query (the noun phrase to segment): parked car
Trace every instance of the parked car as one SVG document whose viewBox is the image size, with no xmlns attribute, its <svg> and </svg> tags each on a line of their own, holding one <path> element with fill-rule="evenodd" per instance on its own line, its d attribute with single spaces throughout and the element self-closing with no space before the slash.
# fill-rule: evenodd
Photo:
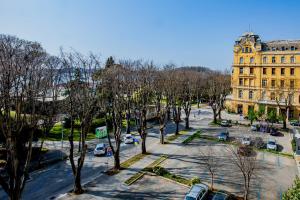
<svg viewBox="0 0 300 200">
<path fill-rule="evenodd" d="M 258 131 L 259 128 L 258 125 L 251 125 L 250 130 L 253 131 Z"/>
<path fill-rule="evenodd" d="M 277 144 L 275 139 L 269 139 L 267 143 L 267 149 L 271 150 L 275 150 L 276 152 L 277 148 Z"/>
<path fill-rule="evenodd" d="M 221 141 L 227 141 L 229 137 L 229 132 L 228 131 L 226 132 L 221 132 L 218 136 L 218 140 Z"/>
<path fill-rule="evenodd" d="M 291 123 L 290 121 L 290 125 L 295 126 L 300 126 L 300 122 L 298 121 L 292 121 Z"/>
<path fill-rule="evenodd" d="M 230 122 L 227 120 L 222 120 L 220 124 L 221 126 L 225 127 L 229 127 L 230 126 Z"/>
<path fill-rule="evenodd" d="M 124 143 L 126 144 L 130 144 L 134 143 L 134 137 L 130 134 L 126 134 L 124 137 Z"/>
<path fill-rule="evenodd" d="M 222 191 L 219 191 L 215 193 L 212 199 L 213 200 L 229 200 L 233 199 L 232 195 L 228 194 L 227 193 Z"/>
<path fill-rule="evenodd" d="M 244 145 L 251 145 L 251 138 L 247 136 L 245 137 L 243 137 L 241 143 Z"/>
<path fill-rule="evenodd" d="M 186 194 L 185 199 L 186 200 L 204 200 L 206 197 L 207 196 L 209 187 L 207 185 L 200 183 L 201 184 L 196 184 L 192 186 L 188 193 Z"/>
<path fill-rule="evenodd" d="M 271 128 L 270 135 L 275 136 L 279 136 L 280 134 L 280 132 L 275 128 Z"/>
<path fill-rule="evenodd" d="M 105 155 L 107 150 L 107 145 L 103 143 L 99 143 L 101 144 L 97 144 L 94 150 L 94 156 L 98 156 Z"/>
</svg>

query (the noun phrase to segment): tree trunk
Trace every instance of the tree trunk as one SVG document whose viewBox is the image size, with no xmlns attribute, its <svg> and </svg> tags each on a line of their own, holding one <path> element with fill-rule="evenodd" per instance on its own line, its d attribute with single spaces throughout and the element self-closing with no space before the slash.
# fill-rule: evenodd
<svg viewBox="0 0 300 200">
<path fill-rule="evenodd" d="M 76 173 L 74 187 L 73 192 L 76 194 L 81 194 L 85 191 L 82 189 L 81 182 L 81 170 L 77 170 Z"/>
<path fill-rule="evenodd" d="M 185 129 L 189 129 L 189 117 L 185 117 Z"/>
<path fill-rule="evenodd" d="M 171 112 L 169 106 L 167 109 L 167 120 L 170 121 L 171 119 Z"/>
<path fill-rule="evenodd" d="M 160 143 L 163 144 L 164 144 L 164 129 L 162 128 L 160 128 Z"/>
<path fill-rule="evenodd" d="M 220 121 L 222 119 L 221 116 L 221 109 L 218 111 L 218 116 Z"/>
<path fill-rule="evenodd" d="M 15 189 L 11 189 L 11 191 L 9 195 L 9 199 L 12 200 L 20 200 L 21 198 L 21 193 L 20 188 L 13 188 Z"/>
<path fill-rule="evenodd" d="M 78 148 L 78 152 L 81 152 L 81 145 L 82 139 L 83 129 L 81 126 L 81 130 L 79 131 L 81 131 L 79 135 Z"/>
<path fill-rule="evenodd" d="M 176 121 L 176 128 L 175 135 L 178 135 L 179 133 L 179 121 L 180 120 Z"/>
<path fill-rule="evenodd" d="M 286 129 L 287 127 L 287 115 L 284 115 L 283 120 L 283 129 Z"/>
<path fill-rule="evenodd" d="M 217 122 L 217 115 L 216 110 L 213 109 L 213 113 L 214 121 L 215 125 Z"/>
<path fill-rule="evenodd" d="M 146 136 L 142 137 L 142 141 L 141 146 L 142 150 L 142 154 L 146 154 L 147 153 L 146 148 L 146 137 L 144 137 Z"/>
<path fill-rule="evenodd" d="M 129 134 L 130 134 L 131 130 L 130 129 L 130 111 L 127 111 L 129 112 L 125 115 L 127 115 L 126 118 L 126 125 L 127 123 L 126 129 L 126 133 Z"/>
<path fill-rule="evenodd" d="M 214 178 L 214 174 L 212 172 L 211 177 L 211 190 L 213 191 Z"/>
<path fill-rule="evenodd" d="M 114 168 L 115 170 L 119 170 L 120 168 L 120 159 L 119 152 L 120 152 L 118 148 L 115 152 L 114 157 Z"/>
</svg>

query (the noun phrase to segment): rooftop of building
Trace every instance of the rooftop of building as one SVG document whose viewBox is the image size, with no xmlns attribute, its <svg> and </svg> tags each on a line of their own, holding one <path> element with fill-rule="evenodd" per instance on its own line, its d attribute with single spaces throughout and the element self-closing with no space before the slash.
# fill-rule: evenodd
<svg viewBox="0 0 300 200">
<path fill-rule="evenodd" d="M 263 51 L 285 51 L 289 50 L 293 51 L 300 50 L 300 40 L 277 40 L 265 41 L 261 41 L 259 35 L 255 34 L 252 32 L 245 32 L 236 41 L 236 45 L 238 45 L 242 42 L 246 40 L 254 42 L 257 45 L 261 45 L 262 52 Z"/>
</svg>

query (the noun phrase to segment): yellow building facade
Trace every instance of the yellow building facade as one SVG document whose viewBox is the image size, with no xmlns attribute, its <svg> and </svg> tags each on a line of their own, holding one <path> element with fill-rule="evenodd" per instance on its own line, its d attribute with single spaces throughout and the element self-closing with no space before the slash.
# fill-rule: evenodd
<svg viewBox="0 0 300 200">
<path fill-rule="evenodd" d="M 282 40 L 263 42 L 258 35 L 249 32 L 243 34 L 235 43 L 233 51 L 234 52 L 231 79 L 232 94 L 228 98 L 226 105 L 228 110 L 245 115 L 246 116 L 248 114 L 248 110 L 254 108 L 254 110 L 258 110 L 259 105 L 265 105 L 267 111 L 271 109 L 276 109 L 277 113 L 281 112 L 287 112 L 289 119 L 299 119 L 300 115 L 300 40 Z M 288 109 L 285 105 L 291 105 Z"/>
</svg>

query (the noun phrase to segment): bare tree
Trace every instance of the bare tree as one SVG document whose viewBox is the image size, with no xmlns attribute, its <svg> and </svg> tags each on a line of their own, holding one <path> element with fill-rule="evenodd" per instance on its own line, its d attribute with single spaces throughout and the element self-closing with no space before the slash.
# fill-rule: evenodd
<svg viewBox="0 0 300 200">
<path fill-rule="evenodd" d="M 213 149 L 212 145 L 209 145 L 205 152 L 204 152 L 200 150 L 201 162 L 200 164 L 203 164 L 205 167 L 209 172 L 211 176 L 211 190 L 214 190 L 213 186 L 214 184 L 214 178 L 217 171 L 218 170 L 220 170 L 220 165 L 219 161 L 217 157 L 218 154 L 216 153 L 214 147 Z"/>
<path fill-rule="evenodd" d="M 21 198 L 21 194 L 25 186 L 31 159 L 32 149 L 32 142 L 34 133 L 37 129 L 37 123 L 39 119 L 36 109 L 37 100 L 41 97 L 41 84 L 44 77 L 42 71 L 44 70 L 42 66 L 46 58 L 46 54 L 40 44 L 19 39 L 15 37 L 4 35 L 0 35 L 0 111 L 0 124 L 1 132 L 5 139 L 5 143 L 7 154 L 7 158 L 6 171 L 8 175 L 8 181 L 1 174 L 0 179 L 0 183 L 3 189 L 8 194 L 9 199 L 16 200 Z"/>
<path fill-rule="evenodd" d="M 39 158 L 38 165 L 40 166 L 42 158 L 41 154 L 42 154 L 43 145 L 45 140 L 55 123 L 54 117 L 58 112 L 59 103 L 58 100 L 59 92 L 60 74 L 60 70 L 61 63 L 59 58 L 54 56 L 48 56 L 44 64 L 45 68 L 42 73 L 44 78 L 42 79 L 41 90 L 41 97 L 37 100 L 39 101 L 39 105 L 40 120 L 39 125 L 42 131 L 42 133 L 39 150 Z"/>
<path fill-rule="evenodd" d="M 250 189 L 250 185 L 252 178 L 256 172 L 257 170 L 257 153 L 250 147 L 246 147 L 247 150 L 249 148 L 250 153 L 248 154 L 249 153 L 244 154 L 243 152 L 239 152 L 235 147 L 227 145 L 227 151 L 228 151 L 230 155 L 229 155 L 232 162 L 240 171 L 242 175 L 244 183 L 244 200 L 248 200 L 249 198 Z"/>
<path fill-rule="evenodd" d="M 110 134 L 108 134 L 108 139 L 110 147 L 111 147 L 114 158 L 114 169 L 119 171 L 120 167 L 120 148 L 122 132 L 122 121 L 124 117 L 123 114 L 128 109 L 128 99 L 129 93 L 127 93 L 129 89 L 130 85 L 128 84 L 131 77 L 131 72 L 127 65 L 114 64 L 107 68 L 103 69 L 98 77 L 102 83 L 100 88 L 102 97 L 102 104 L 105 109 L 105 111 L 112 119 L 113 132 L 114 144 L 111 140 Z"/>
<path fill-rule="evenodd" d="M 286 129 L 287 127 L 289 112 L 292 107 L 292 105 L 294 102 L 294 95 L 295 91 L 294 89 L 294 85 L 287 84 L 287 86 L 286 88 L 282 88 L 282 86 L 278 85 L 274 92 L 271 92 L 270 100 L 275 100 L 277 106 L 279 110 L 279 114 L 281 115 L 283 123 L 283 128 Z"/>
<path fill-rule="evenodd" d="M 98 82 L 93 78 L 93 74 L 100 66 L 98 59 L 95 55 L 91 54 L 87 57 L 84 56 L 77 52 L 73 52 L 67 53 L 62 51 L 61 54 L 62 63 L 64 68 L 65 73 L 64 80 L 66 81 L 65 88 L 68 95 L 66 108 L 67 106 L 68 113 L 71 119 L 71 124 L 69 137 L 70 147 L 70 152 L 69 157 L 74 177 L 74 186 L 73 193 L 80 194 L 84 192 L 81 185 L 81 172 L 84 162 L 87 149 L 86 139 L 93 117 L 96 113 L 97 103 L 97 90 L 96 90 Z M 80 122 L 80 135 L 78 143 L 81 148 L 78 159 L 75 165 L 74 148 L 74 131 L 75 127 L 74 125 L 76 119 Z"/>
<path fill-rule="evenodd" d="M 164 70 L 162 71 L 156 71 L 155 75 L 154 86 L 154 91 L 156 111 L 156 116 L 158 120 L 160 133 L 160 143 L 163 144 L 164 144 L 164 131 L 167 121 L 167 113 L 169 108 L 169 104 L 167 101 L 163 103 L 162 101 L 165 96 L 166 98 L 169 85 L 167 83 L 166 76 L 168 76 L 167 72 Z"/>
<path fill-rule="evenodd" d="M 136 81 L 137 85 L 136 86 L 136 90 L 134 100 L 136 114 L 135 114 L 138 122 L 137 126 L 138 132 L 141 138 L 141 144 L 142 152 L 143 154 L 147 153 L 146 149 L 146 145 L 147 131 L 146 132 L 147 124 L 147 113 L 150 105 L 153 99 L 153 88 L 154 80 L 153 76 L 155 69 L 155 65 L 151 62 L 149 62 L 144 63 L 138 63 L 136 66 Z"/>
<path fill-rule="evenodd" d="M 208 80 L 207 86 L 208 85 L 207 91 L 209 98 L 209 104 L 211 107 L 213 111 L 214 119 L 214 123 L 217 123 L 217 119 L 218 115 L 220 120 L 221 118 L 221 112 L 225 107 L 224 103 L 226 99 L 226 96 L 229 94 L 230 90 L 230 76 L 226 73 L 216 72 L 212 74 L 211 74 Z"/>
<path fill-rule="evenodd" d="M 197 72 L 185 70 L 183 70 L 180 72 L 181 82 L 179 87 L 181 87 L 181 90 L 179 94 L 180 98 L 181 103 L 182 101 L 182 106 L 185 113 L 185 128 L 187 129 L 191 128 L 189 126 L 189 118 L 191 110 L 192 102 L 194 94 L 195 96 L 196 86 L 196 80 L 200 74 Z"/>
</svg>

